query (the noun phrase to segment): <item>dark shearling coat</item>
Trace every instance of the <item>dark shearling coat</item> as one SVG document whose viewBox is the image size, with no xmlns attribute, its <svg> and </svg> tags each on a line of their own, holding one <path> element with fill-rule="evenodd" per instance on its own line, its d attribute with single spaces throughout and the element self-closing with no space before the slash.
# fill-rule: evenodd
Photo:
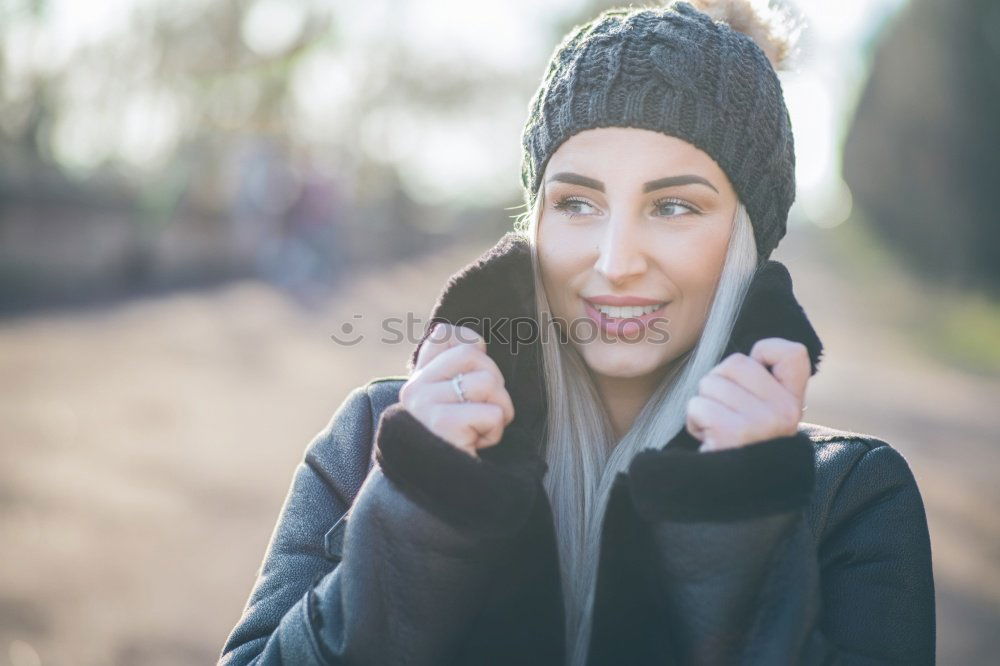
<svg viewBox="0 0 1000 666">
<path fill-rule="evenodd" d="M 545 408 L 535 344 L 512 350 L 510 320 L 532 314 L 531 270 L 527 242 L 509 233 L 479 260 L 449 279 L 432 315 L 489 332 L 488 352 L 501 368 L 517 414 L 500 443 L 473 459 L 431 433 L 397 403 L 404 377 L 379 378 L 354 390 L 304 451 L 244 612 L 222 648 L 221 664 L 523 665 L 565 663 L 562 598 L 551 509 L 541 481 L 547 469 L 541 448 Z M 620 664 L 930 664 L 935 660 L 935 609 L 929 538 L 921 495 L 905 459 L 884 441 L 865 434 L 802 422 L 798 433 L 730 450 L 702 453 L 685 429 L 665 445 L 641 452 L 615 482 L 604 521 L 589 661 L 590 666 Z M 783 264 L 770 259 L 753 280 L 726 352 L 748 352 L 757 339 L 776 336 L 805 343 L 815 374 L 823 347 L 792 291 L 791 278 Z"/>
</svg>

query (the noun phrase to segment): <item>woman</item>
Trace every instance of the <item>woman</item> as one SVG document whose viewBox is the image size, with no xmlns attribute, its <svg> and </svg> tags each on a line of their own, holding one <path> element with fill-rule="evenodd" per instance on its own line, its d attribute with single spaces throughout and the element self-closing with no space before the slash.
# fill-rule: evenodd
<svg viewBox="0 0 1000 666">
<path fill-rule="evenodd" d="M 683 1 L 665 8 L 612 10 L 573 30 L 557 49 L 533 103 L 523 136 L 527 222 L 447 283 L 433 311 L 434 325 L 414 351 L 407 377 L 377 379 L 353 391 L 304 454 L 243 616 L 222 650 L 224 664 L 722 664 L 933 663 L 935 621 L 929 539 L 921 496 L 905 460 L 889 444 L 868 435 L 800 422 L 808 379 L 816 372 L 823 346 L 793 294 L 788 270 L 768 256 L 783 236 L 794 191 L 792 131 L 772 63 L 787 46 L 768 38 L 760 20 L 738 31 Z M 729 2 L 734 16 L 755 17 L 748 3 Z"/>
</svg>

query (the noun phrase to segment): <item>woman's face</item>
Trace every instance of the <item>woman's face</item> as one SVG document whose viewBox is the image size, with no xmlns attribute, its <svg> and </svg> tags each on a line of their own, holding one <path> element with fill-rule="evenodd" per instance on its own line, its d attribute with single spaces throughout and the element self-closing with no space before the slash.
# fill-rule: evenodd
<svg viewBox="0 0 1000 666">
<path fill-rule="evenodd" d="M 572 324 L 573 340 L 590 369 L 598 375 L 617 378 L 641 377 L 667 370 L 672 362 L 693 347 L 702 331 L 725 258 L 738 199 L 725 173 L 706 153 L 681 139 L 645 129 L 611 127 L 586 130 L 565 141 L 550 158 L 543 177 L 545 202 L 539 223 L 537 243 L 542 277 L 553 315 Z"/>
</svg>

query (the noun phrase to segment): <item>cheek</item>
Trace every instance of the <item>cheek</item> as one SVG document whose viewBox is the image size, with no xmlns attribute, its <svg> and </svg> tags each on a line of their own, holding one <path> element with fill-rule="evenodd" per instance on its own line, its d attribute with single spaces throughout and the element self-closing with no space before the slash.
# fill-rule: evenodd
<svg viewBox="0 0 1000 666">
<path fill-rule="evenodd" d="M 701 227 L 689 230 L 685 233 L 674 234 L 663 243 L 659 243 L 657 248 L 660 264 L 683 291 L 693 287 L 695 292 L 705 291 L 697 287 L 714 284 L 721 272 L 727 251 L 731 233 L 730 224 L 724 217 L 719 216 L 711 221 L 706 221 Z"/>
<path fill-rule="evenodd" d="M 564 314 L 568 304 L 574 293 L 572 287 L 573 278 L 578 272 L 572 253 L 565 250 L 549 251 L 539 245 L 539 261 L 542 279 L 543 283 L 550 305 L 556 314 Z"/>
<path fill-rule="evenodd" d="M 557 231 L 544 232 L 544 225 L 539 229 L 538 244 L 538 252 L 542 281 L 552 309 L 558 314 L 566 315 L 576 301 L 578 289 L 588 270 L 593 264 L 593 257 L 588 257 L 584 249 L 586 245 L 578 238 L 571 238 Z"/>
<path fill-rule="evenodd" d="M 725 257 L 725 247 L 719 252 L 712 252 L 692 253 L 686 256 L 683 261 L 676 263 L 673 274 L 685 298 L 701 302 L 709 300 L 714 292 L 714 288 L 720 275 Z"/>
<path fill-rule="evenodd" d="M 725 259 L 728 248 L 729 234 L 726 228 L 717 228 L 680 238 L 676 237 L 659 252 L 659 261 L 680 296 L 675 315 L 679 317 L 674 323 L 687 334 L 697 330 L 705 321 Z"/>
</svg>

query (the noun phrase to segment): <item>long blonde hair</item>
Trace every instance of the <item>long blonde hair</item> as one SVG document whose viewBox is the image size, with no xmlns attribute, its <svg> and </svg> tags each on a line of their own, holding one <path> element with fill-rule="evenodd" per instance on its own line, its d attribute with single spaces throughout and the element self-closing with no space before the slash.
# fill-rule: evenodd
<svg viewBox="0 0 1000 666">
<path fill-rule="evenodd" d="M 622 440 L 616 442 L 608 415 L 581 354 L 573 345 L 560 342 L 560 335 L 542 335 L 542 360 L 548 405 L 545 454 L 549 469 L 543 481 L 553 510 L 566 612 L 566 641 L 570 666 L 582 666 L 586 659 L 591 629 L 601 530 L 606 505 L 616 474 L 625 471 L 636 454 L 644 448 L 661 448 L 685 426 L 687 401 L 697 393 L 698 381 L 721 360 L 740 306 L 757 266 L 757 253 L 751 223 L 742 202 L 737 207 L 726 258 L 702 334 L 696 345 L 676 360 L 675 366 L 654 392 Z M 535 198 L 535 206 L 519 217 L 514 227 L 528 238 L 531 248 L 537 311 L 540 323 L 554 320 L 541 278 L 537 248 L 538 228 L 545 202 L 543 185 Z"/>
</svg>

